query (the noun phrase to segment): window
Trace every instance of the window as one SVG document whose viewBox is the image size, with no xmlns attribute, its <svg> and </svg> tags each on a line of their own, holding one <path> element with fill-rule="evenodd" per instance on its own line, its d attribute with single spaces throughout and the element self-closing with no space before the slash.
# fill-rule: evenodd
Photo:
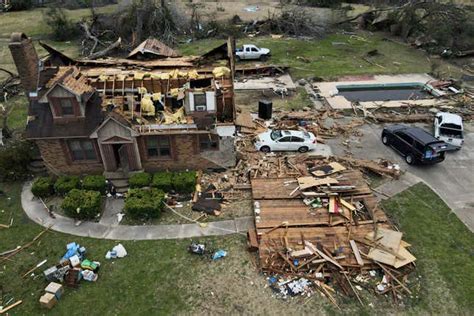
<svg viewBox="0 0 474 316">
<path fill-rule="evenodd" d="M 74 115 L 74 111 L 73 104 L 70 98 L 62 98 L 58 99 L 60 105 L 61 111 L 62 116 L 73 115 Z"/>
<path fill-rule="evenodd" d="M 199 135 L 200 150 L 203 151 L 214 150 L 218 150 L 219 147 L 218 142 L 218 136 L 216 135 L 209 134 L 205 134 L 203 135 Z"/>
<path fill-rule="evenodd" d="M 72 140 L 68 142 L 68 145 L 71 155 L 73 161 L 90 160 L 96 160 L 97 158 L 95 149 L 93 144 L 91 140 Z"/>
<path fill-rule="evenodd" d="M 304 139 L 300 138 L 301 137 L 292 136 L 292 142 L 304 142 Z"/>
<path fill-rule="evenodd" d="M 200 94 L 194 94 L 194 107 L 196 111 L 206 111 L 207 109 L 206 95 L 202 93 L 198 93 Z"/>
<path fill-rule="evenodd" d="M 270 135 L 271 139 L 275 141 L 276 140 L 282 136 L 282 134 L 280 130 L 275 130 L 273 131 L 272 131 Z"/>
<path fill-rule="evenodd" d="M 418 151 L 422 152 L 424 151 L 424 147 L 420 142 L 416 141 L 414 142 L 414 146 Z"/>
<path fill-rule="evenodd" d="M 254 47 L 252 47 L 251 50 L 253 52 L 258 52 L 258 49 Z"/>
<path fill-rule="evenodd" d="M 287 136 L 285 137 L 281 138 L 277 141 L 282 142 L 291 142 L 291 136 Z"/>
<path fill-rule="evenodd" d="M 409 135 L 403 134 L 402 134 L 401 133 L 400 138 L 409 144 L 412 144 L 412 139 Z"/>
<path fill-rule="evenodd" d="M 147 152 L 149 157 L 165 158 L 169 158 L 171 155 L 170 138 L 167 136 L 151 136 L 146 139 Z"/>
</svg>

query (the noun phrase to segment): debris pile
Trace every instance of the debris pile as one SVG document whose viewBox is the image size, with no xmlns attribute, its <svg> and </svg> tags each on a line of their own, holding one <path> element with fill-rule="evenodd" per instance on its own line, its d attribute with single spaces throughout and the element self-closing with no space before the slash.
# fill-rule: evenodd
<svg viewBox="0 0 474 316">
<path fill-rule="evenodd" d="M 411 245 L 402 240 L 403 234 L 390 224 L 386 215 L 379 207 L 374 195 L 359 170 L 347 169 L 351 167 L 366 168 L 364 161 L 345 165 L 334 161 L 307 159 L 304 163 L 307 167 L 306 175 L 271 177 L 259 176 L 251 178 L 252 193 L 254 202 L 255 230 L 249 232 L 249 243 L 258 249 L 261 269 L 267 274 L 270 285 L 281 297 L 300 295 L 310 295 L 316 290 L 337 306 L 336 295 L 355 297 L 363 304 L 358 292 L 363 288 L 383 294 L 392 292 L 395 297 L 401 296 L 403 292 L 412 294 L 406 284 L 407 276 L 414 268 L 413 262 L 417 259 L 406 249 Z M 391 176 L 394 169 L 393 167 L 386 174 Z M 375 282 L 365 282 L 371 278 Z M 379 166 L 375 163 L 369 167 Z"/>
</svg>

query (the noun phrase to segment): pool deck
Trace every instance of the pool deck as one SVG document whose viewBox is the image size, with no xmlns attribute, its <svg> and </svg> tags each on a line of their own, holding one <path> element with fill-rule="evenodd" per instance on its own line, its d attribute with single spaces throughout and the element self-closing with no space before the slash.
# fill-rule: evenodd
<svg viewBox="0 0 474 316">
<path fill-rule="evenodd" d="M 339 81 L 327 82 L 319 82 L 314 84 L 314 88 L 319 89 L 319 94 L 324 97 L 330 106 L 334 109 L 352 109 L 351 102 L 342 96 L 336 95 L 337 91 L 336 86 L 341 85 L 379 84 L 398 83 L 412 83 L 417 82 L 425 84 L 431 81 L 436 81 L 436 79 L 426 74 L 403 74 L 401 75 L 382 75 L 341 77 Z M 421 100 L 408 100 L 386 101 L 374 101 L 360 102 L 360 105 L 368 109 L 381 107 L 379 106 L 396 108 L 404 106 L 425 106 L 430 107 L 435 105 L 440 101 L 437 99 L 425 99 Z"/>
</svg>

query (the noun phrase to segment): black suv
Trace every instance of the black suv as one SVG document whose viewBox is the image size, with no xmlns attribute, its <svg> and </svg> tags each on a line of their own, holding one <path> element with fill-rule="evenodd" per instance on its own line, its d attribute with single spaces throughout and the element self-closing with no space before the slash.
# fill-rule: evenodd
<svg viewBox="0 0 474 316">
<path fill-rule="evenodd" d="M 446 143 L 437 139 L 433 136 L 421 128 L 405 126 L 406 125 L 391 125 L 393 126 L 388 126 L 383 129 L 381 138 L 383 143 L 392 147 L 405 157 L 405 159 L 408 164 L 421 163 L 427 164 L 440 162 L 445 159 L 445 151 L 449 150 Z"/>
</svg>

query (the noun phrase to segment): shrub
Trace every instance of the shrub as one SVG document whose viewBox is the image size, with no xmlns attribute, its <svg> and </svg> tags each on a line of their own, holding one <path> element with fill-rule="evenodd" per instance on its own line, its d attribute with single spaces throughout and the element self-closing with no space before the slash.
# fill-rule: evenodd
<svg viewBox="0 0 474 316">
<path fill-rule="evenodd" d="M 34 196 L 38 197 L 43 198 L 50 196 L 55 193 L 54 192 L 54 186 L 53 188 L 54 183 L 53 179 L 49 177 L 41 177 L 37 179 L 36 179 L 33 184 L 31 189 Z"/>
<path fill-rule="evenodd" d="M 130 188 L 142 188 L 150 185 L 152 178 L 151 174 L 147 173 L 139 173 L 132 175 L 129 180 L 129 184 Z"/>
<path fill-rule="evenodd" d="M 195 189 L 196 179 L 196 174 L 193 170 L 192 172 L 183 172 L 175 173 L 173 179 L 173 185 L 175 190 L 180 193 L 193 193 Z"/>
<path fill-rule="evenodd" d="M 80 181 L 79 177 L 75 176 L 60 176 L 56 181 L 54 185 L 54 189 L 56 193 L 63 196 L 70 192 L 71 190 L 80 188 Z"/>
<path fill-rule="evenodd" d="M 15 11 L 28 10 L 32 8 L 33 6 L 33 1 L 31 0 L 13 0 L 15 1 L 11 1 L 11 11 Z"/>
<path fill-rule="evenodd" d="M 83 220 L 88 219 L 92 219 L 96 217 L 100 213 L 101 207 L 101 197 L 100 192 L 75 189 L 72 189 L 66 196 L 61 206 L 67 216 L 77 219 Z"/>
<path fill-rule="evenodd" d="M 163 204 L 165 195 L 163 191 L 153 188 L 149 190 L 141 189 L 131 189 L 128 193 L 125 201 L 125 205 L 124 209 L 127 214 L 132 218 L 137 219 L 144 219 L 157 218 L 160 214 L 163 208 Z"/>
<path fill-rule="evenodd" d="M 100 175 L 91 175 L 83 177 L 82 188 L 85 190 L 97 191 L 101 193 L 101 194 L 105 194 L 106 190 L 106 182 L 105 177 Z"/>
<path fill-rule="evenodd" d="M 52 4 L 46 11 L 43 11 L 45 23 L 50 27 L 53 32 L 53 39 L 59 41 L 71 40 L 73 38 L 78 34 L 78 30 L 76 27 L 67 16 L 64 10 Z"/>
<path fill-rule="evenodd" d="M 159 172 L 154 174 L 153 179 L 151 185 L 153 187 L 161 190 L 165 192 L 170 192 L 173 188 L 173 174 L 169 172 Z"/>
<path fill-rule="evenodd" d="M 34 147 L 32 143 L 25 141 L 18 141 L 9 146 L 5 148 L 0 148 L 0 181 L 15 181 L 25 179 L 29 173 L 27 167 L 31 160 Z"/>
</svg>

